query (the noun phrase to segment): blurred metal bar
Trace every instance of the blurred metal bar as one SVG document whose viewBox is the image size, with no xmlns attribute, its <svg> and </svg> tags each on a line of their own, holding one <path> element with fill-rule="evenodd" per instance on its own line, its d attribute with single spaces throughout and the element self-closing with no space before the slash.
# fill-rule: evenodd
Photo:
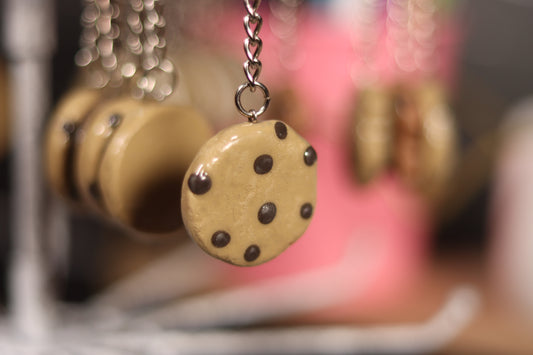
<svg viewBox="0 0 533 355">
<path fill-rule="evenodd" d="M 43 249 L 44 223 L 43 195 L 40 158 L 41 154 L 41 128 L 50 105 L 50 58 L 55 45 L 54 20 L 54 4 L 52 0 L 8 0 L 5 5 L 3 22 L 6 47 L 9 61 L 13 121 L 12 130 L 13 157 L 12 176 L 13 181 L 12 198 L 12 248 L 9 273 L 10 281 L 10 313 L 17 332 L 26 338 L 32 339 L 43 338 L 50 331 L 51 315 L 50 299 L 47 287 L 48 282 Z"/>
</svg>

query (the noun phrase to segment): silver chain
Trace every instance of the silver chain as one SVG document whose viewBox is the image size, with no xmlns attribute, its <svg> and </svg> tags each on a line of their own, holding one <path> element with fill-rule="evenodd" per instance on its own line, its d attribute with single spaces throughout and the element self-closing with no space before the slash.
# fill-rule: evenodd
<svg viewBox="0 0 533 355">
<path fill-rule="evenodd" d="M 243 67 L 247 82 L 241 85 L 237 90 L 235 97 L 235 102 L 240 113 L 247 117 L 250 122 L 256 122 L 258 117 L 265 112 L 268 107 L 270 100 L 270 95 L 268 89 L 258 79 L 262 69 L 262 64 L 259 58 L 262 48 L 262 41 L 259 35 L 263 22 L 262 18 L 257 11 L 262 0 L 243 0 L 247 13 L 244 19 L 244 28 L 248 37 L 244 41 L 244 51 L 247 58 Z M 247 109 L 242 105 L 241 98 L 243 92 L 248 89 L 253 93 L 259 87 L 263 93 L 264 99 L 264 103 L 258 110 L 252 109 Z"/>
<path fill-rule="evenodd" d="M 415 70 L 420 70 L 428 72 L 434 72 L 439 64 L 438 62 L 436 36 L 437 25 L 436 16 L 437 7 L 434 0 L 387 0 L 387 26 L 389 34 L 389 39 L 394 51 L 394 57 L 397 65 L 402 71 L 411 72 Z"/>
<path fill-rule="evenodd" d="M 118 5 L 114 1 L 108 0 L 84 0 L 81 19 L 82 31 L 80 38 L 80 48 L 75 57 L 75 63 L 80 67 L 88 69 L 90 85 L 98 88 L 102 88 L 110 84 L 115 85 L 121 82 L 115 45 L 120 35 L 120 29 L 117 23 L 120 11 Z"/>
<path fill-rule="evenodd" d="M 380 39 L 384 32 L 385 28 L 381 20 L 382 14 L 386 8 L 386 3 L 380 0 L 365 0 L 352 4 L 352 28 L 351 39 L 353 50 L 356 55 L 351 70 L 351 74 L 352 80 L 356 86 L 366 86 L 379 80 L 379 73 L 377 65 L 376 65 Z"/>
<path fill-rule="evenodd" d="M 166 54 L 167 43 L 165 37 L 166 20 L 163 16 L 163 5 L 162 0 L 129 0 L 130 8 L 130 12 L 127 16 L 127 22 L 130 32 L 126 41 L 127 48 L 131 54 L 138 59 L 134 68 L 131 67 L 131 63 L 127 66 L 123 67 L 123 74 L 127 76 L 133 76 L 138 69 L 142 70 L 134 84 L 133 95 L 138 98 L 149 97 L 159 101 L 162 101 L 172 93 L 176 84 L 176 74 L 173 63 L 167 59 Z"/>
</svg>

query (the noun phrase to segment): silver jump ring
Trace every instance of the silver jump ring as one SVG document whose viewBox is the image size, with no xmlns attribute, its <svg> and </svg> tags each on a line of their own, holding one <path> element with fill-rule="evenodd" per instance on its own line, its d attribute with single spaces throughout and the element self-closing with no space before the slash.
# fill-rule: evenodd
<svg viewBox="0 0 533 355">
<path fill-rule="evenodd" d="M 236 93 L 235 98 L 235 103 L 241 114 L 247 117 L 249 121 L 253 123 L 257 121 L 257 117 L 264 113 L 268 107 L 270 102 L 270 95 L 268 90 L 266 86 L 259 82 L 251 83 L 250 81 L 239 86 Z M 248 110 L 242 105 L 241 98 L 242 93 L 248 88 L 253 93 L 256 88 L 260 88 L 263 93 L 264 101 L 263 105 L 257 110 L 252 109 Z"/>
</svg>

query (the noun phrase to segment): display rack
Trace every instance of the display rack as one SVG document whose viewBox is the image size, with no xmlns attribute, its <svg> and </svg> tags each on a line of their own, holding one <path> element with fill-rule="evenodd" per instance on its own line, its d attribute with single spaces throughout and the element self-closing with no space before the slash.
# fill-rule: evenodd
<svg viewBox="0 0 533 355">
<path fill-rule="evenodd" d="M 138 320 L 134 313 L 110 309 L 110 304 L 119 304 L 136 289 L 143 290 L 154 278 L 150 275 L 168 272 L 168 265 L 178 262 L 185 263 L 188 259 L 180 257 L 188 250 L 179 250 L 167 258 L 160 260 L 114 286 L 107 294 L 100 295 L 93 303 L 78 307 L 66 306 L 52 298 L 48 285 L 52 265 L 58 260 L 68 258 L 68 225 L 65 211 L 57 203 L 45 210 L 45 193 L 42 185 L 40 160 L 41 152 L 41 129 L 50 106 L 51 81 L 50 61 L 55 46 L 54 27 L 54 4 L 52 0 L 7 0 L 3 20 L 11 83 L 13 131 L 12 202 L 12 247 L 9 272 L 9 305 L 8 316 L 0 321 L 0 354 L 256 354 L 303 353 L 307 354 L 346 353 L 427 353 L 439 349 L 453 339 L 469 322 L 477 311 L 480 302 L 478 293 L 470 287 L 459 288 L 451 293 L 449 300 L 431 319 L 424 323 L 373 327 L 339 326 L 308 326 L 259 329 L 245 327 L 284 314 L 291 314 L 302 304 L 300 295 L 288 293 L 275 307 L 260 308 L 268 304 L 267 300 L 262 304 L 245 304 L 252 296 L 260 294 L 261 289 L 244 287 L 196 298 L 170 309 L 155 310 L 153 316 Z M 168 323 L 168 317 L 182 317 L 183 313 L 172 313 L 179 308 L 189 310 L 189 317 Z M 58 246 L 54 255 L 43 245 L 52 243 Z M 204 322 L 195 324 L 188 320 L 201 315 Z M 305 303 L 311 308 L 325 301 L 323 297 L 314 303 Z M 238 312 L 245 307 L 245 316 Z M 285 284 L 296 280 L 284 279 Z M 267 284 L 269 288 L 281 285 Z M 222 308 L 226 313 L 217 313 Z"/>
</svg>

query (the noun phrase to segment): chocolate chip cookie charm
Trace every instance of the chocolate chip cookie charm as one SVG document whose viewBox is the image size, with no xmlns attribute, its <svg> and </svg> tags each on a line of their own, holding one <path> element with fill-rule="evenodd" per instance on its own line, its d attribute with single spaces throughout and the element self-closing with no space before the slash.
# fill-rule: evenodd
<svg viewBox="0 0 533 355">
<path fill-rule="evenodd" d="M 78 88 L 73 90 L 63 97 L 55 110 L 47 127 L 45 137 L 45 152 L 44 157 L 46 177 L 52 189 L 62 197 L 72 202 L 79 202 L 80 196 L 75 184 L 74 160 L 77 146 L 75 142 L 76 134 L 83 122 L 99 102 L 101 98 L 101 93 L 97 90 L 86 88 Z"/>
<path fill-rule="evenodd" d="M 121 124 L 124 118 L 139 114 L 142 106 L 141 102 L 132 98 L 124 97 L 123 98 L 113 99 L 101 105 L 92 112 L 87 118 L 82 126 L 78 130 L 74 160 L 75 184 L 83 202 L 94 211 L 100 212 L 104 211 L 101 188 L 98 177 L 101 162 L 104 152 Z"/>
<path fill-rule="evenodd" d="M 300 237 L 309 225 L 316 203 L 316 154 L 313 147 L 283 122 L 271 120 L 258 123 L 242 123 L 223 130 L 205 144 L 197 154 L 187 172 L 182 191 L 182 213 L 187 230 L 200 247 L 212 256 L 237 265 L 257 265 L 274 258 Z"/>
<path fill-rule="evenodd" d="M 212 135 L 212 130 L 207 120 L 191 107 L 166 105 L 145 102 L 137 109 L 122 117 L 105 144 L 105 149 L 100 156 L 96 182 L 101 194 L 101 202 L 107 212 L 115 221 L 141 232 L 162 234 L 174 232 L 183 225 L 180 216 L 180 203 L 181 183 L 184 179 L 187 168 L 200 148 Z"/>
<path fill-rule="evenodd" d="M 372 87 L 360 92 L 356 109 L 354 115 L 350 135 L 351 150 L 355 171 L 359 182 L 363 184 L 369 183 L 386 170 L 390 162 L 391 146 L 391 140 L 390 138 L 393 126 L 392 118 L 393 112 L 393 107 L 389 92 L 385 89 L 381 87 Z"/>
<path fill-rule="evenodd" d="M 114 44 L 117 39 L 118 25 L 116 21 L 119 12 L 118 8 L 113 6 L 109 0 L 98 1 L 88 0 L 83 2 L 83 9 L 80 20 L 82 27 L 79 41 L 81 46 L 75 57 L 75 61 L 80 70 L 81 81 L 62 98 L 53 113 L 47 125 L 45 133 L 44 165 L 47 179 L 52 190 L 65 199 L 76 204 L 83 200 L 76 184 L 76 178 L 75 159 L 78 146 L 77 142 L 79 129 L 95 109 L 110 96 L 115 95 L 115 90 L 109 88 L 117 83 L 116 75 L 118 71 L 117 56 Z"/>
<path fill-rule="evenodd" d="M 248 81 L 238 88 L 235 99 L 238 110 L 250 121 L 226 128 L 209 140 L 200 150 L 189 167 L 182 185 L 182 216 L 186 229 L 195 242 L 210 255 L 229 263 L 241 266 L 249 266 L 261 264 L 277 256 L 302 235 L 310 223 L 316 204 L 316 174 L 317 154 L 312 146 L 282 121 L 272 120 L 257 123 L 257 117 L 267 109 L 270 99 L 268 89 L 257 80 L 261 69 L 261 63 L 258 58 L 263 43 L 258 36 L 263 21 L 257 12 L 260 1 L 245 1 L 247 16 L 243 19 L 248 37 L 244 43 L 248 61 L 243 64 Z M 246 109 L 241 102 L 241 96 L 246 89 L 252 93 L 263 92 L 264 104 L 258 110 Z"/>
</svg>

